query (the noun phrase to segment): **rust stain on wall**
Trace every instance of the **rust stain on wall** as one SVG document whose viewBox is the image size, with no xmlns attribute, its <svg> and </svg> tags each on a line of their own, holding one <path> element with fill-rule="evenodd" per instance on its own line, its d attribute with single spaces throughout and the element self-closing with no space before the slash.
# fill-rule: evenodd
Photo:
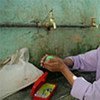
<svg viewBox="0 0 100 100">
<path fill-rule="evenodd" d="M 77 34 L 76 34 L 72 36 L 71 39 L 73 42 L 77 43 L 81 43 L 82 41 L 83 40 L 81 35 Z"/>
</svg>

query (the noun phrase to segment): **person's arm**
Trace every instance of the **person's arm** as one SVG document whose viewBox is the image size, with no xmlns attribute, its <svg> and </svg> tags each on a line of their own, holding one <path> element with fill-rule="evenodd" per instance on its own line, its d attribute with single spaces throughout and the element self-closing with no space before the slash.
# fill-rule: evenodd
<svg viewBox="0 0 100 100">
<path fill-rule="evenodd" d="M 69 67 L 73 67 L 73 69 L 76 69 L 84 71 L 96 71 L 97 67 L 98 57 L 98 52 L 100 52 L 100 48 L 98 48 L 98 49 L 90 51 L 84 54 L 82 54 L 75 56 L 67 57 L 64 59 L 65 65 L 66 63 Z"/>
<path fill-rule="evenodd" d="M 71 86 L 73 86 L 74 82 L 77 78 L 69 69 L 67 66 L 64 66 L 62 70 L 60 71 L 65 77 L 67 79 Z"/>
<path fill-rule="evenodd" d="M 81 100 L 100 100 L 100 79 L 97 81 L 96 81 L 92 84 L 87 81 L 83 78 L 82 77 L 78 77 L 74 82 L 73 86 L 72 87 L 71 94 L 72 96 Z"/>
<path fill-rule="evenodd" d="M 68 81 L 72 86 L 71 94 L 72 96 L 81 100 L 99 100 L 100 96 L 100 79 L 97 81 L 96 81 L 92 84 L 85 80 L 84 78 L 80 77 L 76 77 L 68 68 L 68 66 L 66 66 L 62 59 L 61 59 L 57 57 L 53 59 L 48 61 L 44 61 L 45 56 L 41 61 L 41 63 L 44 67 L 45 68 L 53 72 L 57 71 L 62 73 Z"/>
<path fill-rule="evenodd" d="M 77 77 L 66 67 L 64 67 L 64 68 L 61 72 L 72 86 L 71 95 L 76 98 L 82 100 L 99 100 L 100 98 L 100 79 L 97 81 L 96 81 L 92 84 L 84 79 L 83 77 Z"/>
</svg>

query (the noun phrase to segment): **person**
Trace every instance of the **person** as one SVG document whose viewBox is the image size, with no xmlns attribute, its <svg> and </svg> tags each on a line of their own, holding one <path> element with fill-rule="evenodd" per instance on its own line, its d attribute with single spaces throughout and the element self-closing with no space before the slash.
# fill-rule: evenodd
<svg viewBox="0 0 100 100">
<path fill-rule="evenodd" d="M 83 54 L 80 54 L 76 56 L 73 56 L 67 57 L 64 59 L 58 58 L 60 57 L 55 57 L 52 59 L 45 61 L 45 58 L 49 55 L 45 55 L 41 60 L 41 65 L 45 67 L 44 68 L 48 69 L 49 71 L 56 72 L 61 72 L 65 77 L 71 85 L 72 86 L 71 93 L 72 96 L 80 100 L 100 100 L 100 47 L 97 48 L 97 49 L 89 51 Z M 73 74 L 69 69 L 69 67 L 73 67 L 71 68 L 84 71 L 96 71 L 96 81 L 95 81 L 92 83 L 89 82 L 82 77 L 78 77 Z"/>
</svg>

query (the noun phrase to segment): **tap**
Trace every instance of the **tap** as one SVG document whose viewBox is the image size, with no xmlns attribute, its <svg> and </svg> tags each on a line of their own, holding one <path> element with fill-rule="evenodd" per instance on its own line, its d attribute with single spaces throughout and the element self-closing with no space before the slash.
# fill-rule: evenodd
<svg viewBox="0 0 100 100">
<path fill-rule="evenodd" d="M 50 18 L 50 23 L 52 23 L 54 29 L 56 29 L 56 24 L 54 20 L 55 19 Z"/>
<path fill-rule="evenodd" d="M 91 20 L 91 26 L 94 27 L 98 28 L 98 24 L 97 26 L 95 19 L 97 18 L 92 17 Z"/>
<path fill-rule="evenodd" d="M 56 29 L 56 23 L 53 16 L 53 10 L 50 10 L 49 15 L 49 20 L 51 25 L 52 23 L 53 28 Z"/>
</svg>

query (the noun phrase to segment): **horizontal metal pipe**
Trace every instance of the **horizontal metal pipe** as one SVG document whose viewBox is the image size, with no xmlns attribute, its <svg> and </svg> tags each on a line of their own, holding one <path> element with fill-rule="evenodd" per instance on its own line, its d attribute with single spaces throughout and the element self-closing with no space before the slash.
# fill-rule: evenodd
<svg viewBox="0 0 100 100">
<path fill-rule="evenodd" d="M 65 27 L 72 28 L 89 28 L 93 26 L 87 25 L 57 25 L 57 27 L 60 27 L 65 28 L 63 27 L 67 28 Z"/>
<path fill-rule="evenodd" d="M 23 27 L 37 27 L 37 25 L 35 24 L 27 24 L 15 23 L 4 23 L 2 24 L 1 22 L 0 27 L 10 27 L 8 28 L 13 27 L 20 27 L 18 28 Z"/>
<path fill-rule="evenodd" d="M 2 23 L 1 22 L 0 27 L 5 27 L 10 28 L 14 27 L 19 28 L 24 28 L 29 27 L 27 28 L 37 27 L 41 28 L 46 27 L 44 28 L 48 27 L 46 28 L 51 27 L 53 26 L 40 25 L 40 26 L 37 24 L 29 24 L 15 23 Z M 58 28 L 89 28 L 93 26 L 90 25 L 57 25 Z"/>
</svg>

